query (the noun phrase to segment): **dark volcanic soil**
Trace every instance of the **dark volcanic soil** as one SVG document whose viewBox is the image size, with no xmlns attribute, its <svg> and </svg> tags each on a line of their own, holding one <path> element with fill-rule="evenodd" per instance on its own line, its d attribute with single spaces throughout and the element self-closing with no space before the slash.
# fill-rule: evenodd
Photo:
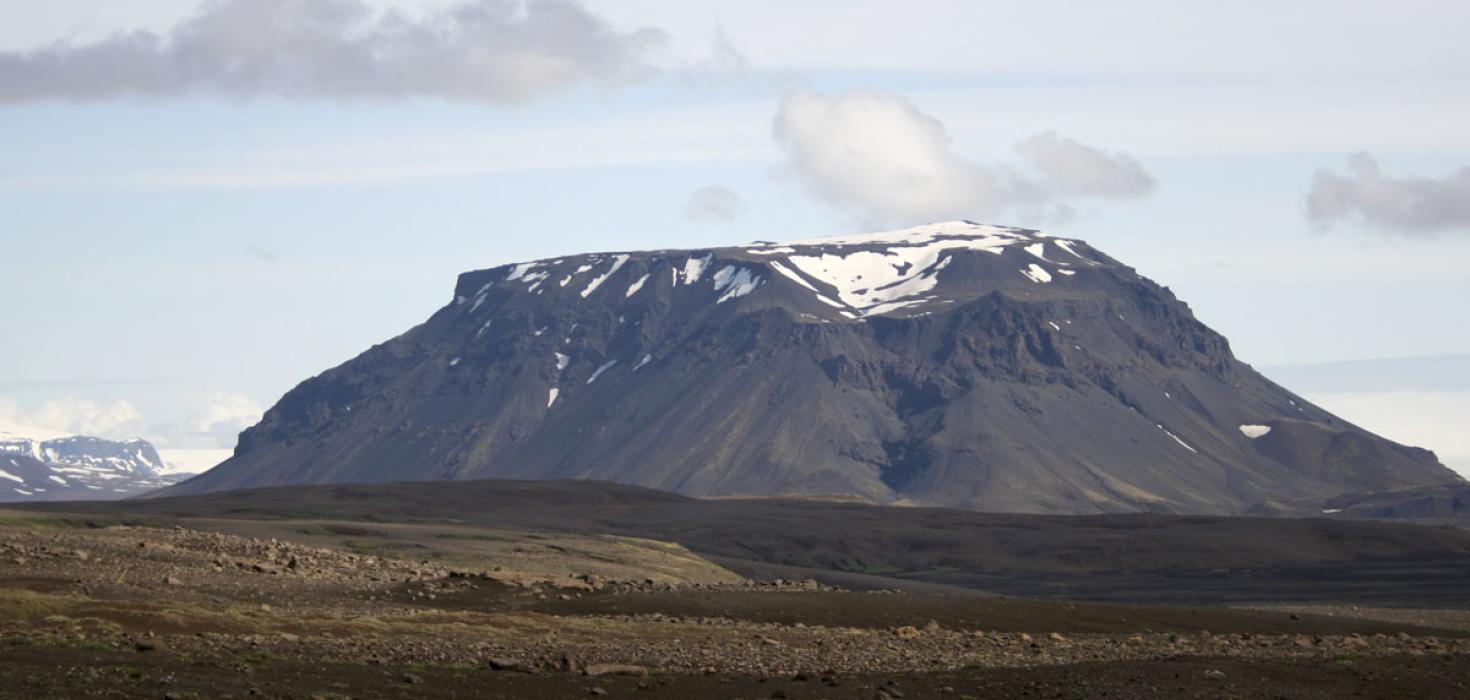
<svg viewBox="0 0 1470 700">
<path fill-rule="evenodd" d="M 996 598 L 964 598 L 837 591 L 817 593 L 716 590 L 653 592 L 637 595 L 597 595 L 565 600 L 538 601 L 530 609 L 560 615 L 659 615 L 690 618 L 715 617 L 790 625 L 799 624 L 838 627 L 892 628 L 932 619 L 944 628 L 1006 633 L 1125 633 L 1139 631 L 1190 633 L 1208 630 L 1216 634 L 1269 634 L 1287 632 L 1318 635 L 1391 634 L 1410 628 L 1403 624 L 1317 614 L 1210 608 L 1111 604 Z M 1448 637 L 1470 637 L 1470 632 L 1429 625 L 1418 631 Z M 436 602 L 447 607 L 460 605 L 461 597 L 444 595 Z"/>
<path fill-rule="evenodd" d="M 1470 670 L 1470 630 L 1465 611 L 1419 607 L 1409 610 L 1336 605 L 1264 610 L 1008 598 L 937 586 L 927 591 L 843 590 L 812 580 L 746 581 L 674 544 L 558 529 L 509 530 L 477 525 L 470 516 L 454 523 L 341 521 L 146 515 L 165 527 L 131 525 L 90 515 L 48 515 L 31 510 L 0 515 L 0 698 L 575 698 L 579 697 L 796 699 L 1201 697 L 1206 698 L 1465 697 Z M 1314 542 L 1319 557 L 1347 551 L 1392 552 L 1402 536 L 1427 533 L 1452 548 L 1457 536 L 1426 528 L 1348 528 L 1330 523 L 1311 541 L 1312 523 L 1283 536 L 1292 543 Z M 967 521 L 995 543 L 1027 533 L 1039 520 Z M 1187 520 L 1165 520 L 1165 537 L 1149 545 L 1149 558 L 1189 540 L 1178 533 L 1201 524 Z M 631 517 L 627 504 L 583 504 L 583 519 Z M 1269 550 L 1243 548 L 1244 534 L 1228 530 L 1214 542 L 1233 558 Z M 1079 528 L 1093 536 L 1151 521 L 1108 521 Z M 934 529 L 951 522 L 943 510 L 912 515 Z M 1013 539 L 996 551 L 1028 552 Z M 1357 541 L 1332 544 L 1332 537 L 1357 532 Z M 1154 576 L 1160 591 L 1180 578 Z M 1045 541 L 1053 534 L 1030 532 L 1025 542 Z M 1405 591 L 1421 584 L 1410 576 L 1399 582 Z M 1068 558 L 1049 551 L 1043 566 Z M 1463 583 L 1440 583 L 1445 591 L 1463 590 Z"/>
<path fill-rule="evenodd" d="M 27 506 L 31 511 L 84 513 L 104 519 L 147 519 L 157 522 L 206 517 L 268 520 L 323 519 L 364 522 L 451 523 L 580 534 L 599 533 L 674 542 L 750 578 L 814 578 L 847 588 L 899 588 L 926 583 L 1014 596 L 1201 605 L 1296 602 L 1469 607 L 1470 533 L 1460 528 L 1363 521 L 1151 515 L 1055 516 L 980 513 L 936 508 L 900 508 L 841 503 L 763 499 L 700 501 L 651 490 L 596 482 L 469 481 L 288 487 L 116 503 L 79 503 Z"/>
<path fill-rule="evenodd" d="M 947 672 L 888 674 L 815 674 L 778 678 L 720 675 L 656 675 L 645 678 L 491 672 L 479 669 L 424 666 L 398 667 L 312 663 L 263 657 L 235 664 L 161 654 L 9 646 L 0 651 L 0 698 L 22 700 L 49 698 L 276 698 L 283 699 L 402 698 L 567 699 L 592 697 L 682 700 L 893 698 L 1064 698 L 1268 698 L 1272 700 L 1354 698 L 1397 700 L 1405 698 L 1470 698 L 1470 656 L 1397 656 L 1343 660 L 1338 663 L 1186 657 L 1128 663 L 1080 663 L 1054 667 L 975 669 Z"/>
</svg>

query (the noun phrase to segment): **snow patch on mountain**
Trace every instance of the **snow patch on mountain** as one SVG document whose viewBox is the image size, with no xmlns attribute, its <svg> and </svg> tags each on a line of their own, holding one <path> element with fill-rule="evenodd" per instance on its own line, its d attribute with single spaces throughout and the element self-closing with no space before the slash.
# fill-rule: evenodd
<svg viewBox="0 0 1470 700">
<path fill-rule="evenodd" d="M 1158 423 L 1157 427 L 1181 446 L 1193 453 L 1198 453 L 1197 449 L 1186 442 L 1176 434 L 1170 431 L 1162 425 Z"/>
<path fill-rule="evenodd" d="M 603 364 L 596 369 L 586 382 L 589 385 L 593 383 L 606 371 L 618 363 L 615 358 Z"/>
<path fill-rule="evenodd" d="M 747 295 L 756 289 L 764 281 L 754 272 L 748 268 L 727 265 L 716 272 L 713 279 L 715 290 L 724 293 L 717 299 L 717 304 Z"/>
<path fill-rule="evenodd" d="M 1033 263 L 1021 270 L 1021 273 L 1034 282 L 1039 283 L 1048 283 L 1052 281 L 1052 278 L 1048 271 L 1037 264 Z"/>
<path fill-rule="evenodd" d="M 593 279 L 581 293 L 581 295 L 584 299 L 594 292 L 609 278 L 617 272 L 631 257 L 626 254 L 620 254 L 614 257 L 614 261 L 610 268 L 601 275 Z"/>
<path fill-rule="evenodd" d="M 629 286 L 625 294 L 625 298 L 630 298 L 635 295 L 638 291 L 642 289 L 650 277 L 650 273 L 646 273 Z"/>
<path fill-rule="evenodd" d="M 697 283 L 702 276 L 705 270 L 713 260 L 714 255 L 710 254 L 702 257 L 691 257 L 686 260 L 682 273 L 682 277 L 676 276 L 676 281 L 682 279 L 684 284 L 692 285 Z"/>
<path fill-rule="evenodd" d="M 1003 257 L 1009 249 L 1026 253 L 1030 259 L 1019 272 L 1035 284 L 1052 282 L 1055 275 L 1073 276 L 1072 263 L 1059 261 L 1055 256 L 1065 254 L 1095 266 L 1080 242 L 1049 237 L 1033 230 L 950 221 L 892 231 L 775 242 L 756 242 L 747 246 L 690 252 L 666 251 L 588 255 L 510 265 L 488 284 L 477 283 L 457 292 L 456 303 L 474 302 L 471 312 L 480 308 L 497 285 L 524 284 L 526 292 L 543 294 L 542 282 L 554 278 L 561 287 L 569 287 L 581 274 L 602 268 L 578 293 L 585 300 L 624 272 L 624 300 L 646 289 L 655 272 L 666 271 L 674 288 L 693 288 L 708 279 L 713 281 L 716 305 L 756 293 L 775 273 L 810 292 L 816 301 L 835 310 L 814 318 L 823 322 L 840 319 L 855 320 L 898 312 L 923 313 L 915 307 L 954 300 L 937 296 L 941 275 L 961 253 L 979 251 Z M 626 274 L 626 267 L 641 267 L 634 274 Z M 973 276 L 976 268 L 972 265 L 965 274 Z M 1058 247 L 1054 252 L 1047 249 L 1048 242 Z"/>
</svg>

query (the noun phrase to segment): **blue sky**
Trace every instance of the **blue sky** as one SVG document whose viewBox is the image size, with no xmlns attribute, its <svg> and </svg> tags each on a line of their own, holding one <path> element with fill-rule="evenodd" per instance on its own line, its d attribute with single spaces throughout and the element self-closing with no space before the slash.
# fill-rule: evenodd
<svg viewBox="0 0 1470 700">
<path fill-rule="evenodd" d="M 327 71 L 302 80 L 299 65 L 242 82 L 235 73 L 139 78 L 111 61 L 86 65 L 79 51 L 127 29 L 156 32 L 164 51 L 185 37 L 172 29 L 201 8 L 191 0 L 138 0 L 126 3 L 0 1 L 0 291 L 9 321 L 0 333 L 0 413 L 58 428 L 144 435 L 171 449 L 219 448 L 292 385 L 418 323 L 447 301 L 459 271 L 585 250 L 705 246 L 836 233 L 963 215 L 1083 238 L 1173 289 L 1258 368 L 1392 357 L 1470 355 L 1470 216 L 1457 207 L 1470 146 L 1470 51 L 1458 30 L 1470 24 L 1470 9 L 1451 2 L 1365 3 L 1344 14 L 1336 3 L 1124 3 L 1082 11 L 1063 3 L 716 3 L 594 2 L 557 5 L 601 26 L 599 53 L 509 78 L 479 78 L 521 54 L 478 56 L 473 41 L 425 50 L 443 81 L 411 76 L 388 87 Z M 1437 389 L 1314 389 L 1313 398 L 1395 438 L 1419 442 L 1470 469 L 1470 395 L 1460 374 Z M 1050 131 L 1070 146 L 1060 167 L 1085 169 L 1092 180 L 1055 180 L 1015 144 Z M 513 19 L 503 41 L 557 55 L 591 42 L 559 22 L 521 36 Z M 943 198 L 899 198 L 884 173 L 899 166 L 943 177 Z M 735 217 L 690 217 L 689 196 L 700 187 L 720 187 L 738 203 Z M 1386 177 L 1328 191 L 1317 172 L 1350 178 L 1349 155 L 1365 151 Z M 824 167 L 822 155 L 857 149 L 873 169 L 859 178 Z M 359 0 L 261 0 L 287 14 L 355 6 Z M 397 7 L 415 22 L 454 2 L 378 1 L 362 8 Z M 811 115 L 844 118 L 845 128 L 797 134 L 790 126 Z M 1044 191 L 1040 205 L 984 182 L 1014 180 Z M 1117 185 L 1127 162 L 1147 172 L 1148 186 Z M 209 34 L 211 52 L 242 51 L 239 37 Z M 70 69 L 46 68 L 37 55 L 73 57 Z M 1309 193 L 1338 207 L 1309 217 Z M 627 58 L 633 68 L 610 75 L 602 66 Z"/>
</svg>

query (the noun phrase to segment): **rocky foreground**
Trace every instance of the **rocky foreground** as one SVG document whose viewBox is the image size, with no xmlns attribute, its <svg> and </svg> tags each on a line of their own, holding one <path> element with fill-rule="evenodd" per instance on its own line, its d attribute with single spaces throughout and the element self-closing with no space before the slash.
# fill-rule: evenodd
<svg viewBox="0 0 1470 700">
<path fill-rule="evenodd" d="M 731 690 L 725 697 L 855 697 L 838 691 L 850 682 L 894 698 L 903 692 L 874 680 L 882 674 L 919 674 L 925 683 L 952 674 L 1097 665 L 1100 669 L 1176 662 L 1204 663 L 1191 680 L 1232 688 L 1241 662 L 1348 668 L 1380 659 L 1419 658 L 1456 666 L 1470 662 L 1470 631 L 1305 612 L 1179 611 L 1175 621 L 1151 609 L 1052 603 L 1060 614 L 1032 616 L 1036 623 L 997 616 L 989 629 L 969 615 L 944 616 L 972 602 L 921 600 L 909 593 L 841 591 L 809 581 L 687 583 L 669 580 L 610 580 L 596 574 L 544 575 L 499 564 L 467 568 L 190 529 L 118 526 L 95 529 L 0 526 L 0 649 L 17 662 L 0 668 L 0 697 L 73 696 L 54 674 L 28 673 L 24 659 L 87 660 L 83 665 L 156 670 L 89 685 L 104 696 L 146 696 L 154 692 L 215 697 L 221 690 L 168 689 L 160 680 L 212 669 L 211 679 L 234 678 L 233 693 L 312 697 L 313 692 L 271 690 L 273 673 L 308 664 L 330 675 L 377 679 L 347 696 L 387 695 L 428 682 L 481 685 L 480 697 L 519 687 L 520 697 L 584 695 L 613 685 L 653 692 L 693 682 L 751 686 L 761 694 Z M 851 626 L 832 624 L 815 609 L 852 610 Z M 1087 631 L 1109 617 L 1112 629 Z"/>
</svg>

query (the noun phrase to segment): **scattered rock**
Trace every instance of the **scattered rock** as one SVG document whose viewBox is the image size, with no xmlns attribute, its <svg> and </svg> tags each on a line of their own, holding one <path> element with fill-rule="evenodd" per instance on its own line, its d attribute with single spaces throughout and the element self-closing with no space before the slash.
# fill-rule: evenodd
<svg viewBox="0 0 1470 700">
<path fill-rule="evenodd" d="M 523 669 L 523 665 L 517 660 L 505 658 L 492 658 L 487 660 L 487 665 L 491 670 L 500 671 L 518 671 Z"/>
<path fill-rule="evenodd" d="M 583 671 L 585 675 L 593 677 L 602 676 L 627 676 L 646 677 L 649 673 L 645 667 L 633 665 L 604 663 L 602 664 L 588 664 Z"/>
<path fill-rule="evenodd" d="M 559 656 L 555 664 L 556 668 L 563 672 L 575 673 L 582 671 L 582 665 L 579 659 L 563 651 Z"/>
</svg>

